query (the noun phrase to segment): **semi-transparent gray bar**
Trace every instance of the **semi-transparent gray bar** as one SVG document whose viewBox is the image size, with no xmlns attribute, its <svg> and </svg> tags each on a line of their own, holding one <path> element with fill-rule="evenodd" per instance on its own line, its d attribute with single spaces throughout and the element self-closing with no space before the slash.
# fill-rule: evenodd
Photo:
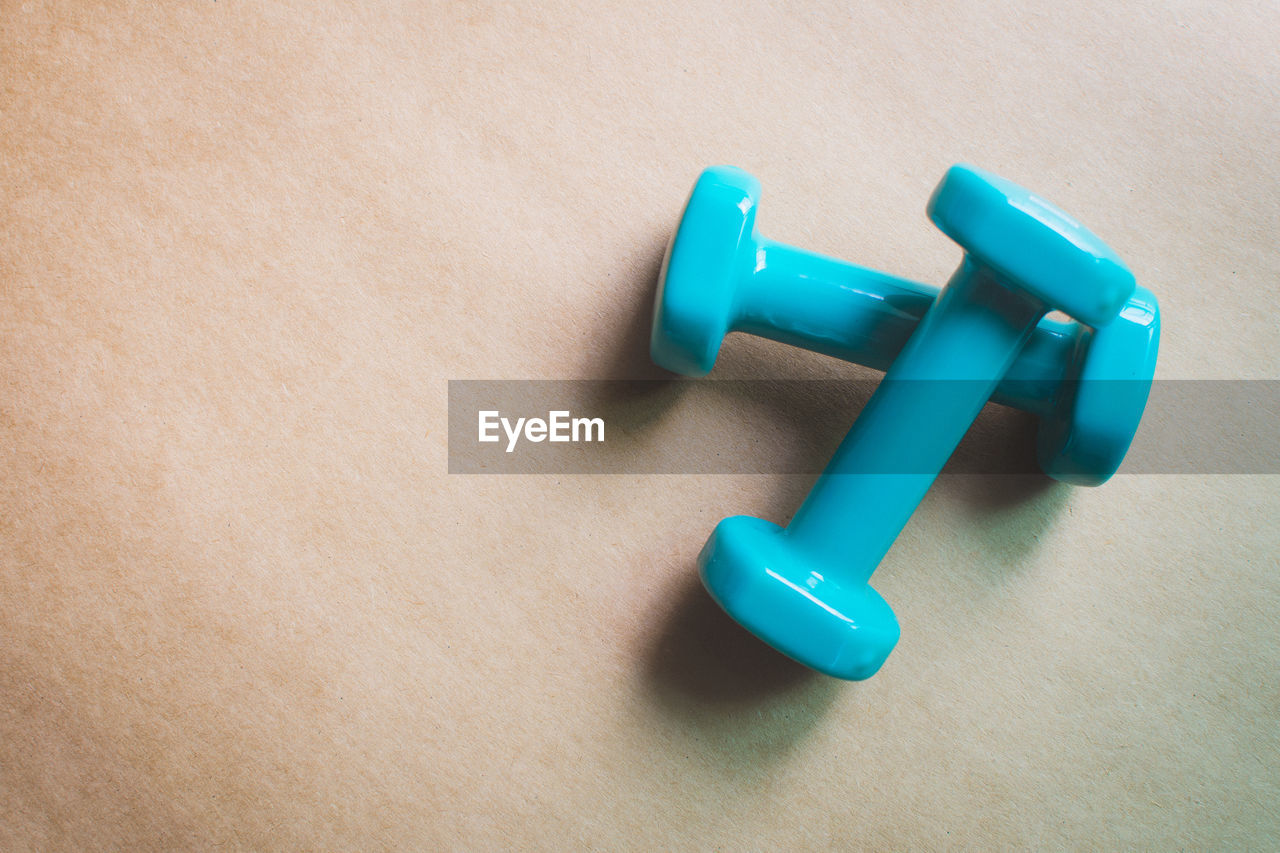
<svg viewBox="0 0 1280 853">
<path fill-rule="evenodd" d="M 822 471 L 879 380 L 669 380 L 449 380 L 448 468 L 454 474 L 814 474 Z M 1280 380 L 1163 380 L 1153 384 L 1145 412 L 1120 474 L 1280 474 Z M 968 474 L 1025 474 L 1037 472 L 1036 433 L 1043 418 L 1069 418 L 1072 389 L 1061 387 L 1033 413 L 991 403 L 983 410 L 943 472 Z M 849 473 L 921 474 L 928 461 L 897 449 L 876 469 Z M 1092 386 L 1092 399 L 1121 403 L 1140 388 L 1119 380 Z M 915 383 L 916 391 L 935 399 L 971 393 L 964 382 Z M 1043 399 L 1045 390 L 1030 386 L 1011 398 Z"/>
</svg>

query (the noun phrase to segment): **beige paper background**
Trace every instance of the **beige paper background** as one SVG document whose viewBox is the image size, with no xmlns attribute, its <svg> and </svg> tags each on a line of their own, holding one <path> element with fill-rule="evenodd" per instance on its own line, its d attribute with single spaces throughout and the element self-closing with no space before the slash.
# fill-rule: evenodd
<svg viewBox="0 0 1280 853">
<path fill-rule="evenodd" d="M 657 263 L 689 186 L 703 165 L 728 161 L 757 173 L 766 188 L 759 224 L 766 235 L 940 284 L 959 255 L 922 215 L 927 195 L 948 164 L 966 159 L 1037 189 L 1107 239 L 1163 301 L 1162 378 L 1280 378 L 1274 298 L 1280 275 L 1280 146 L 1276 143 L 1280 13 L 1274 3 L 541 3 L 44 3 L 0 2 L 0 459 L 0 849 L 231 849 L 1270 849 L 1280 844 L 1280 531 L 1275 477 L 1121 476 L 1099 490 L 1075 490 L 1035 478 L 946 477 L 934 488 L 874 579 L 903 622 L 903 641 L 880 675 L 856 686 L 818 677 L 773 654 L 721 616 L 696 585 L 692 561 L 716 519 L 740 512 L 786 521 L 810 478 L 750 476 L 479 477 L 446 474 L 447 379 L 652 376 L 645 340 Z M 856 376 L 832 360 L 739 336 L 726 343 L 718 376 Z M 766 403 L 698 412 L 709 427 L 772 412 Z"/>
</svg>

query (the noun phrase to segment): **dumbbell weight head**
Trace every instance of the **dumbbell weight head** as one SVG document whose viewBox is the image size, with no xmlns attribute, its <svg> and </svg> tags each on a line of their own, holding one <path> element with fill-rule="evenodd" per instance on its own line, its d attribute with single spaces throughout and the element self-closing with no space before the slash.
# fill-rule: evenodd
<svg viewBox="0 0 1280 853">
<path fill-rule="evenodd" d="M 760 192 L 759 181 L 743 170 L 728 166 L 708 167 L 697 180 L 689 196 L 678 227 L 669 244 L 660 273 L 654 323 L 651 335 L 651 355 L 658 364 L 687 376 L 703 376 L 712 369 L 724 336 L 730 331 L 735 315 L 735 297 L 741 275 L 749 274 L 750 248 L 754 242 L 754 220 Z"/>
<path fill-rule="evenodd" d="M 1069 216 L 1031 192 L 1003 178 L 965 164 L 952 165 L 929 199 L 926 211 L 936 227 L 966 249 L 969 258 L 996 271 L 1004 279 L 1019 282 L 1021 288 L 1052 307 L 1095 328 L 1107 325 L 1114 319 L 1135 288 L 1134 275 L 1112 249 Z"/>
<path fill-rule="evenodd" d="M 1027 405 L 1041 416 L 1037 453 L 1043 471 L 1057 479 L 1079 485 L 1105 483 L 1123 460 L 1143 413 L 1158 351 L 1159 311 L 1154 295 L 1138 287 L 1117 320 L 1097 330 L 1045 318 L 1033 337 L 1029 352 L 1045 341 L 1073 340 L 1057 368 L 1061 382 L 1021 383 L 1052 399 L 1028 400 L 1026 393 L 998 389 L 996 401 Z M 734 328 L 744 290 L 764 253 L 753 225 L 761 190 L 758 180 L 743 170 L 721 165 L 705 170 L 694 186 L 663 263 L 651 336 L 651 353 L 656 363 L 683 375 L 702 376 L 712 369 L 724 336 Z M 808 337 L 792 323 L 784 340 L 875 367 L 889 364 L 938 290 L 830 259 L 816 259 L 830 271 L 834 266 L 846 286 L 832 284 L 826 292 L 840 299 L 840 310 L 831 312 L 848 323 Z M 931 203 L 943 228 L 976 245 L 975 257 L 989 264 L 987 244 L 999 239 L 1001 228 L 1026 226 L 1018 208 L 1063 217 L 1064 230 L 1083 228 L 1021 187 L 967 167 L 958 167 L 953 180 L 943 182 Z M 1034 274 L 1037 263 L 1050 270 L 1047 286 L 1071 293 L 1072 276 L 1087 276 L 1103 265 L 1119 276 L 1114 285 L 1123 288 L 1127 269 L 1111 251 L 1089 235 L 1103 251 L 1101 264 L 1083 263 L 1060 233 L 1047 247 L 1019 237 L 1022 252 L 1007 252 L 1001 262 L 1019 275 Z M 845 329 L 873 329 L 876 349 L 868 355 L 867 342 L 844 348 L 836 338 Z M 994 200 L 993 211 L 972 222 L 963 212 Z M 1096 306 L 1071 305 L 1072 309 L 1093 317 Z M 1026 378 L 1019 362 L 1009 375 Z"/>
<path fill-rule="evenodd" d="M 699 554 L 698 563 L 704 586 L 715 601 L 740 624 L 774 648 L 812 668 L 846 680 L 862 680 L 873 676 L 894 648 L 900 636 L 900 626 L 892 610 L 880 594 L 861 578 L 845 578 L 791 543 L 786 529 L 766 520 L 748 516 L 734 516 L 721 520 Z"/>
<path fill-rule="evenodd" d="M 1099 486 L 1120 468 L 1145 409 L 1157 361 L 1160 326 L 1158 303 L 1152 292 L 1137 286 L 1116 320 L 1101 328 L 1082 330 L 1077 340 L 1072 370 L 1058 387 L 1053 417 L 1042 418 L 1037 433 L 1037 459 L 1042 470 L 1054 479 L 1075 485 Z"/>
<path fill-rule="evenodd" d="M 953 166 L 932 194 L 926 211 L 937 227 L 962 246 L 975 262 L 989 266 L 1003 278 L 1018 281 L 1031 295 L 1093 327 L 1081 332 L 1067 378 L 1059 387 L 1053 415 L 1042 419 L 1037 439 L 1037 454 L 1043 471 L 1059 479 L 1081 485 L 1098 485 L 1116 471 L 1131 441 L 1145 404 L 1158 346 L 1158 312 L 1150 292 L 1138 293 L 1132 272 L 1109 246 L 1053 205 L 1020 186 L 988 172 L 964 164 Z"/>
</svg>

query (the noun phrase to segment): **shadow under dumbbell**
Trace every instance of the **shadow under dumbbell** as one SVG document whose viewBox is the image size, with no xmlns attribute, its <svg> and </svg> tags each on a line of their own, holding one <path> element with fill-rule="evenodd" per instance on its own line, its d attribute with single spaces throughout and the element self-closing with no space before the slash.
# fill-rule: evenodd
<svg viewBox="0 0 1280 853">
<path fill-rule="evenodd" d="M 740 748 L 749 740 L 757 751 L 783 750 L 813 727 L 845 684 L 821 675 L 771 648 L 734 622 L 709 596 L 691 568 L 688 582 L 681 584 L 647 657 L 645 675 L 650 695 L 667 712 L 702 730 L 720 732 L 729 748 Z M 787 713 L 771 714 L 767 726 L 762 729 L 760 715 L 764 707 L 776 701 Z"/>
<path fill-rule="evenodd" d="M 970 539 L 975 540 L 986 556 L 979 579 L 985 586 L 995 586 L 1010 576 L 1020 573 L 1029 563 L 1028 558 L 1040 547 L 1043 536 L 1065 508 L 1076 488 L 1041 475 L 964 475 L 940 479 L 938 486 L 941 499 L 954 501 L 958 510 L 974 519 L 967 532 Z"/>
<path fill-rule="evenodd" d="M 633 275 L 629 276 L 625 293 L 632 294 L 622 312 L 626 324 L 612 335 L 613 349 L 603 374 L 608 380 L 591 386 L 585 402 L 591 411 L 602 414 L 608 423 L 623 434 L 634 435 L 642 433 L 674 407 L 687 387 L 681 378 L 657 365 L 651 359 L 649 350 L 654 302 L 666 247 L 666 238 L 655 241 L 646 263 Z"/>
<path fill-rule="evenodd" d="M 650 337 L 654 306 L 660 273 L 667 243 L 663 239 L 649 252 L 647 261 L 627 277 L 626 286 L 620 289 L 627 295 L 627 303 L 621 311 L 626 324 L 609 337 L 613 342 L 611 357 L 600 375 L 612 379 L 676 379 L 675 375 L 654 363 L 650 356 Z"/>
<path fill-rule="evenodd" d="M 1037 419 L 1024 412 L 992 404 L 983 411 L 932 489 L 943 503 L 953 503 L 961 513 L 975 520 L 967 534 L 980 541 L 983 551 L 990 556 L 985 565 L 1017 571 L 1038 547 L 1043 533 L 1051 527 L 1076 488 L 1053 479 L 1041 472 L 1036 458 Z M 986 583 L 997 583 L 1010 572 L 987 572 Z"/>
</svg>

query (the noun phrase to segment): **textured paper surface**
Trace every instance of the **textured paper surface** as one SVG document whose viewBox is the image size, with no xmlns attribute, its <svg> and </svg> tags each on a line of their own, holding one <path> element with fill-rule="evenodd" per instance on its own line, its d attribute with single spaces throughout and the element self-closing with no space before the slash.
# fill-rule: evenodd
<svg viewBox="0 0 1280 853">
<path fill-rule="evenodd" d="M 903 622 L 903 641 L 878 677 L 855 686 L 816 676 L 774 654 L 722 617 L 697 586 L 692 562 L 715 521 L 731 513 L 787 520 L 811 476 L 449 476 L 446 463 L 447 380 L 651 377 L 646 332 L 660 255 L 694 176 L 708 163 L 740 164 L 763 180 L 762 233 L 927 282 L 943 283 L 959 253 L 922 215 L 929 192 L 950 162 L 969 161 L 1036 189 L 1105 238 L 1163 301 L 1162 378 L 1280 379 L 1274 299 L 1280 275 L 1280 147 L 1277 143 L 1280 14 L 1273 3 L 648 4 L 320 3 L 47 4 L 0 2 L 0 441 L 0 848 L 7 850 L 186 849 L 616 849 L 1275 848 L 1280 836 L 1280 529 L 1274 476 L 1121 476 L 1099 490 L 1075 490 L 1035 477 L 946 477 L 935 486 L 873 580 Z M 833 360 L 738 336 L 727 341 L 716 374 L 726 378 L 859 376 Z M 742 418 L 781 417 L 766 400 L 687 413 L 713 430 Z"/>
</svg>

